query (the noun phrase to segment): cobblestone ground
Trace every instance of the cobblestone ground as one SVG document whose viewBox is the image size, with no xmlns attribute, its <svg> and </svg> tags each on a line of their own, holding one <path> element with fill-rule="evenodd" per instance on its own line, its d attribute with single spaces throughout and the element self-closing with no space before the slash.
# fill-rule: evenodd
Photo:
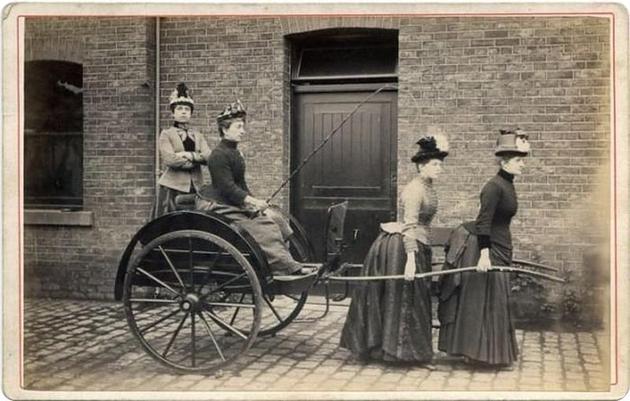
<svg viewBox="0 0 630 401">
<path fill-rule="evenodd" d="M 251 390 L 296 391 L 372 391 L 395 390 L 400 391 L 483 390 L 608 391 L 607 338 L 604 332 L 516 331 L 522 356 L 512 371 L 504 371 L 473 369 L 456 359 L 437 354 L 433 370 L 420 366 L 385 365 L 377 363 L 363 364 L 353 359 L 348 351 L 339 347 L 338 343 L 347 307 L 335 304 L 325 318 L 312 322 L 294 322 L 274 337 L 258 338 L 249 352 L 219 375 L 182 374 L 160 364 L 146 354 L 129 330 L 121 304 L 109 302 L 28 299 L 25 304 L 25 387 L 31 390 L 127 390 L 202 391 L 206 390 L 245 391 Z M 318 317 L 324 310 L 321 299 L 314 297 L 304 308 L 298 319 Z"/>
</svg>

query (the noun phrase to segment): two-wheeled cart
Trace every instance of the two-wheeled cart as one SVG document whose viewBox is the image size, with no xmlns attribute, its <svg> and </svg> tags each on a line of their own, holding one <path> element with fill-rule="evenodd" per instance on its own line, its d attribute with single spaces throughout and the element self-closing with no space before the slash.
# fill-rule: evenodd
<svg viewBox="0 0 630 401">
<path fill-rule="evenodd" d="M 332 205 L 328 210 L 324 242 L 325 255 L 316 263 L 312 244 L 306 232 L 296 219 L 287 216 L 294 233 L 290 238 L 290 251 L 296 260 L 317 268 L 317 272 L 302 276 L 273 276 L 261 248 L 246 231 L 223 216 L 215 213 L 190 210 L 179 210 L 160 217 L 144 225 L 134 236 L 122 254 L 115 286 L 115 298 L 122 301 L 130 330 L 149 354 L 161 363 L 185 372 L 212 372 L 223 368 L 247 352 L 258 336 L 274 335 L 297 318 L 307 299 L 310 288 L 319 283 L 328 283 L 335 280 L 398 279 L 403 277 L 352 277 L 347 274 L 348 267 L 361 267 L 342 263 L 342 254 L 346 245 L 343 238 L 345 218 L 348 202 Z M 417 274 L 417 278 L 449 272 Z M 537 272 L 530 272 L 536 275 L 556 278 Z M 328 290 L 325 299 L 328 307 Z"/>
</svg>

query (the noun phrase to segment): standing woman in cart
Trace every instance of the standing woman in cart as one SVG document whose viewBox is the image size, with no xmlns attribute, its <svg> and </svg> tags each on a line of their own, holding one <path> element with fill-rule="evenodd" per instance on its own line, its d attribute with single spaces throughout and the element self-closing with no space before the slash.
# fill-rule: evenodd
<svg viewBox="0 0 630 401">
<path fill-rule="evenodd" d="M 490 266 L 510 266 L 512 259 L 512 241 L 510 227 L 511 220 L 517 211 L 517 198 L 513 182 L 514 178 L 522 173 L 525 158 L 530 148 L 526 133 L 518 130 L 500 130 L 495 153 L 501 167 L 498 173 L 485 184 L 481 192 L 479 213 L 476 220 L 466 223 L 455 229 L 448 242 L 444 269 L 472 266 L 477 266 L 477 271 L 443 276 L 440 281 L 440 302 L 438 312 L 440 328 L 438 348 L 450 354 L 464 356 L 466 362 L 484 366 L 491 366 L 509 369 L 517 358 L 518 348 L 509 303 L 510 284 L 508 273 L 487 271 Z"/>
<path fill-rule="evenodd" d="M 170 96 L 169 105 L 173 118 L 173 126 L 163 130 L 159 138 L 159 149 L 160 157 L 165 169 L 158 182 L 158 193 L 152 216 L 154 218 L 175 210 L 175 196 L 182 194 L 194 194 L 203 184 L 201 165 L 206 163 L 211 151 L 205 139 L 199 131 L 190 127 L 189 123 L 194 107 L 194 101 L 188 94 L 188 89 L 184 83 L 180 83 Z"/>
<path fill-rule="evenodd" d="M 403 221 L 381 224 L 382 231 L 372 245 L 364 261 L 361 276 L 381 276 L 404 275 L 404 280 L 379 280 L 358 282 L 353 290 L 351 303 L 341 337 L 341 346 L 348 349 L 359 359 L 365 361 L 372 359 L 393 362 L 430 363 L 433 357 L 432 342 L 432 315 L 430 293 L 431 280 L 414 279 L 415 274 L 431 271 L 430 225 L 439 205 L 433 182 L 441 173 L 443 159 L 448 155 L 448 144 L 445 137 L 436 135 L 422 137 L 417 143 L 421 147 L 411 160 L 416 165 L 417 175 L 407 184 L 402 192 Z"/>
</svg>

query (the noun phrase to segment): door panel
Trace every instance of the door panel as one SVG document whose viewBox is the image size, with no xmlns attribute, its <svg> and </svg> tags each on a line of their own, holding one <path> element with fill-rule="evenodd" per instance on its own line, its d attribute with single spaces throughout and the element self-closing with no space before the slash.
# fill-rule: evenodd
<svg viewBox="0 0 630 401">
<path fill-rule="evenodd" d="M 362 263 L 369 247 L 378 234 L 379 223 L 395 219 L 396 193 L 396 92 L 380 92 L 362 106 L 303 168 L 292 183 L 292 212 L 306 228 L 316 249 L 318 259 L 323 258 L 324 247 L 323 242 L 326 210 L 331 204 L 349 199 L 349 209 L 346 218 L 346 238 L 351 240 L 354 232 L 358 229 L 358 238 L 348 251 L 347 260 L 356 263 Z M 294 168 L 316 148 L 325 138 L 371 91 L 353 91 L 330 93 L 296 93 L 294 128 L 293 163 Z"/>
</svg>

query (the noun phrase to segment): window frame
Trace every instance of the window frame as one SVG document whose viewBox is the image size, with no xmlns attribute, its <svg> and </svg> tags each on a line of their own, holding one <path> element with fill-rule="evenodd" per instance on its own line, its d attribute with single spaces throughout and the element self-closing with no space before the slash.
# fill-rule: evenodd
<svg viewBox="0 0 630 401">
<path fill-rule="evenodd" d="M 49 211 L 55 212 L 82 211 L 84 206 L 84 139 L 83 123 L 63 125 L 63 118 L 71 118 L 80 112 L 82 122 L 84 117 L 84 105 L 82 92 L 83 80 L 83 64 L 71 61 L 48 59 L 35 59 L 24 62 L 24 96 L 25 126 L 23 134 L 24 167 L 23 194 L 24 210 Z M 40 137 L 46 147 L 50 143 L 54 145 L 66 141 L 60 146 L 64 149 L 69 149 L 78 160 L 69 167 L 72 170 L 79 169 L 80 179 L 70 183 L 67 191 L 60 194 L 33 193 L 31 188 L 26 187 L 29 174 L 52 167 L 44 162 L 34 167 L 27 165 L 28 160 L 26 156 L 27 152 L 31 151 L 38 152 L 34 147 L 29 150 L 29 146 L 42 146 L 34 144 Z M 57 111 L 52 110 L 45 118 L 52 120 L 62 120 L 61 127 L 55 126 L 43 126 L 41 119 L 28 122 L 29 113 L 37 113 L 58 101 L 63 100 L 63 96 L 51 88 L 49 94 L 40 95 L 33 98 L 26 98 L 28 79 L 47 82 L 44 86 L 48 92 L 48 86 L 57 79 L 55 84 L 72 91 L 76 90 L 65 86 L 70 82 L 81 83 L 80 88 L 75 85 L 81 91 L 73 93 L 81 95 L 80 110 L 74 107 L 59 116 Z M 74 80 L 61 80 L 62 75 L 42 78 L 42 74 L 49 70 L 62 70 L 66 65 L 72 65 L 75 76 Z M 81 225 L 91 224 L 91 216 L 88 220 L 82 218 L 74 223 Z M 41 221 L 37 218 L 25 218 L 25 221 Z M 28 90 L 41 90 L 37 85 Z M 52 217 L 51 221 L 64 221 Z M 48 182 L 44 181 L 44 185 L 52 185 Z M 39 100 L 38 106 L 32 105 Z M 33 63 L 33 67 L 29 68 L 29 63 Z M 63 166 L 63 161 L 56 164 Z M 76 77 L 77 71 L 81 77 Z M 28 74 L 38 74 L 37 77 Z M 72 148 L 78 151 L 72 152 Z"/>
</svg>

